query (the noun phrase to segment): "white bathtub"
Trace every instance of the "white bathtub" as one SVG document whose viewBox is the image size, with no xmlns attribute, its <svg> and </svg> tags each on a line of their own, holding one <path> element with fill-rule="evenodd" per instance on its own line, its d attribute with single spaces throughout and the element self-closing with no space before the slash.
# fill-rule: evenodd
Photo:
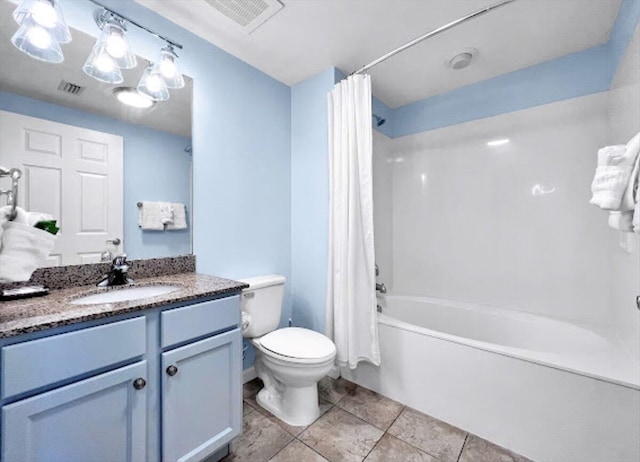
<svg viewBox="0 0 640 462">
<path fill-rule="evenodd" d="M 637 462 L 640 458 L 640 363 L 627 355 L 614 338 L 564 322 L 509 310 L 438 299 L 388 295 L 379 318 L 382 365 L 378 368 L 365 364 L 352 371 L 342 369 L 343 376 L 401 402 L 538 461 L 579 462 Z"/>
</svg>

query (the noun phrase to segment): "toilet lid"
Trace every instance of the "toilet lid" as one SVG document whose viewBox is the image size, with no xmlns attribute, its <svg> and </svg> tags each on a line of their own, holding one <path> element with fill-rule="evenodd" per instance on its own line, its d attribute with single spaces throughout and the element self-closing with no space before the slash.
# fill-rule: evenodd
<svg viewBox="0 0 640 462">
<path fill-rule="evenodd" d="M 265 348 L 280 355 L 294 358 L 307 359 L 320 359 L 334 354 L 336 350 L 335 346 L 331 340 L 325 336 L 317 332 L 303 328 L 291 327 L 276 330 L 260 338 L 260 344 Z"/>
</svg>

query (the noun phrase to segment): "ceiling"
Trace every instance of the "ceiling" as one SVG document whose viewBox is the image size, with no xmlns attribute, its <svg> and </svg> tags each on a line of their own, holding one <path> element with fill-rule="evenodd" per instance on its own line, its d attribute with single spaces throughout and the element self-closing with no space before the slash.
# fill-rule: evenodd
<svg viewBox="0 0 640 462">
<path fill-rule="evenodd" d="M 45 63 L 29 57 L 18 50 L 11 44 L 11 37 L 18 27 L 11 16 L 16 5 L 6 0 L 0 0 L 0 79 L 0 90 L 18 94 L 40 100 L 69 107 L 183 136 L 191 138 L 191 119 L 192 79 L 186 78 L 186 87 L 179 90 L 171 90 L 171 96 L 168 101 L 160 102 L 148 109 L 137 109 L 120 104 L 113 94 L 113 89 L 120 86 L 128 86 L 135 87 L 147 61 L 139 57 L 137 68 L 123 71 L 124 82 L 116 86 L 100 82 L 84 74 L 82 67 L 94 44 L 96 38 L 72 29 L 72 42 L 62 45 L 65 60 L 59 64 Z M 61 79 L 86 88 L 78 95 L 72 95 L 58 90 Z"/>
<path fill-rule="evenodd" d="M 249 35 L 230 26 L 214 14 L 205 0 L 135 0 L 287 85 L 294 85 L 332 66 L 349 73 L 416 37 L 494 2 L 494 0 L 279 0 L 285 7 Z M 390 107 L 396 107 L 509 72 L 604 43 L 608 40 L 621 0 L 519 0 L 437 36 L 390 59 L 372 70 L 374 94 Z M 479 52 L 472 65 L 456 72 L 446 65 L 450 57 L 469 47 L 477 48 Z M 234 0 L 244 4 L 250 0 Z"/>
</svg>

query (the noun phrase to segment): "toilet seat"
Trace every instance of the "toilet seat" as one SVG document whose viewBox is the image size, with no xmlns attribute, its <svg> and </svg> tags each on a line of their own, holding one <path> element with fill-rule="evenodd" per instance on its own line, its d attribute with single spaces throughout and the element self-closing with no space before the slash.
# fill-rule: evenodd
<svg viewBox="0 0 640 462">
<path fill-rule="evenodd" d="M 259 345 L 266 353 L 274 355 L 283 360 L 300 363 L 320 363 L 328 360 L 332 360 L 336 353 L 336 348 L 332 341 L 322 334 L 305 328 L 290 327 L 276 330 L 267 334 L 256 340 Z"/>
</svg>

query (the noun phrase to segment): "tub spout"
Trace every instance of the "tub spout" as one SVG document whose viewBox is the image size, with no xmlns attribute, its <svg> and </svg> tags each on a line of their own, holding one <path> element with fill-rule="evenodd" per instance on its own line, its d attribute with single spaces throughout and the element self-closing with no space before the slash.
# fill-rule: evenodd
<svg viewBox="0 0 640 462">
<path fill-rule="evenodd" d="M 387 290 L 384 284 L 385 283 L 376 283 L 376 291 L 378 291 L 383 294 L 386 294 L 387 292 Z"/>
</svg>

